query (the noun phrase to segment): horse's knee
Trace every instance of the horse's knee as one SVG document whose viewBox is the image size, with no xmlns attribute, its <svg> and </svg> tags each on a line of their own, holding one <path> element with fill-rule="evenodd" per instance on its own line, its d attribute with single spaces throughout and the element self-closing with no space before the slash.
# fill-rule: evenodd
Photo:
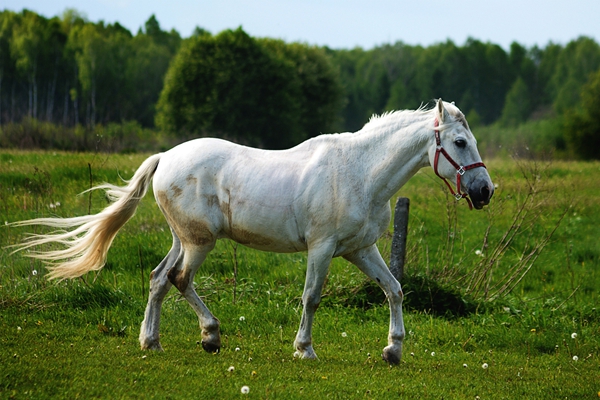
<svg viewBox="0 0 600 400">
<path fill-rule="evenodd" d="M 307 310 L 314 312 L 317 310 L 320 304 L 321 299 L 320 295 L 316 295 L 308 294 L 310 295 L 305 295 L 303 298 L 303 303 Z"/>
<path fill-rule="evenodd" d="M 190 271 L 186 268 L 181 269 L 174 267 L 168 271 L 167 276 L 168 280 L 182 293 L 186 290 L 189 285 L 190 281 Z"/>
<path fill-rule="evenodd" d="M 393 289 L 386 291 L 386 295 L 388 299 L 391 304 L 396 304 L 400 305 L 402 304 L 404 295 L 402 289 L 398 288 L 399 289 Z"/>
</svg>

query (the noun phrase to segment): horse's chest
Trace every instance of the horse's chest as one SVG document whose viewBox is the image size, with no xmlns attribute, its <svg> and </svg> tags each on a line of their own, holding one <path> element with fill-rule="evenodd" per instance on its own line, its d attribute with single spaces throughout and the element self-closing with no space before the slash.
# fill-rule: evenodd
<svg viewBox="0 0 600 400">
<path fill-rule="evenodd" d="M 337 248 L 336 255 L 342 255 L 348 252 L 367 247 L 375 243 L 388 228 L 391 216 L 389 205 L 382 207 L 364 208 L 361 210 L 354 210 L 346 214 L 336 233 L 339 239 Z"/>
</svg>

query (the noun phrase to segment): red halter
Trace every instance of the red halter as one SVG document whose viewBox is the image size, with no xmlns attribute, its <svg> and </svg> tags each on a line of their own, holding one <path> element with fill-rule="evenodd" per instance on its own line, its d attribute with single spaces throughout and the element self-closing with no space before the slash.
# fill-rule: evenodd
<svg viewBox="0 0 600 400">
<path fill-rule="evenodd" d="M 480 167 L 487 168 L 482 161 L 465 166 L 459 166 L 441 145 L 439 130 L 435 128 L 436 152 L 434 162 L 434 171 L 438 177 L 442 179 L 448 187 L 450 191 L 457 201 L 461 200 L 462 198 L 466 199 L 470 209 L 474 209 L 472 203 L 467 193 L 461 193 L 461 177 L 468 170 Z M 451 165 L 457 170 L 456 181 L 456 190 L 455 192 L 448 181 L 438 173 L 438 162 L 440 153 L 444 156 Z M 440 125 L 436 118 L 434 125 L 436 128 Z"/>
</svg>

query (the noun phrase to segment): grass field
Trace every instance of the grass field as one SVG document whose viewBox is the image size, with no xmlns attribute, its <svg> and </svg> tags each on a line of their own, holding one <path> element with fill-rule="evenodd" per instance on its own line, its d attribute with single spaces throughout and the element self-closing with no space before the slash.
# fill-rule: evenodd
<svg viewBox="0 0 600 400">
<path fill-rule="evenodd" d="M 241 388 L 248 385 L 250 398 L 488 398 L 499 399 L 598 398 L 600 391 L 600 297 L 597 290 L 600 285 L 600 163 L 564 162 L 542 163 L 493 160 L 486 163 L 498 188 L 489 208 L 482 212 L 469 211 L 465 203 L 455 205 L 431 170 L 422 170 L 397 194 L 411 199 L 405 290 L 405 324 L 408 332 L 400 365 L 391 368 L 379 357 L 386 341 L 390 313 L 384 298 L 357 269 L 341 258 L 333 261 L 322 303 L 315 317 L 314 342 L 319 361 L 294 360 L 292 344 L 300 318 L 306 254 L 282 255 L 255 251 L 221 240 L 195 278 L 196 289 L 222 324 L 223 347 L 218 355 L 206 354 L 199 345 L 200 333 L 194 312 L 173 288 L 163 306 L 161 330 L 162 353 L 140 351 L 137 339 L 148 293 L 148 275 L 169 250 L 171 241 L 167 226 L 151 195 L 146 196 L 134 218 L 126 225 L 113 244 L 105 269 L 75 281 L 47 282 L 43 264 L 5 249 L 25 236 L 26 228 L 0 227 L 0 398 L 242 398 Z M 76 196 L 93 184 L 130 177 L 146 155 L 73 154 L 69 153 L 0 151 L 0 216 L 2 223 L 56 214 L 65 217 L 97 212 L 108 204 L 101 192 Z M 386 235 L 378 242 L 384 256 L 389 259 L 391 235 Z M 237 280 L 233 273 L 234 258 L 238 265 Z"/>
</svg>

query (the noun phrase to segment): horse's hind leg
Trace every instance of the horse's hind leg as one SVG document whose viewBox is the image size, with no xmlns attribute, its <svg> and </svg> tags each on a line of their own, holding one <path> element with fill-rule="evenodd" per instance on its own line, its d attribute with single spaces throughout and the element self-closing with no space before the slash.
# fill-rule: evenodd
<svg viewBox="0 0 600 400">
<path fill-rule="evenodd" d="M 150 291 L 144 319 L 141 327 L 139 339 L 140 343 L 142 349 L 149 349 L 162 350 L 159 339 L 159 334 L 160 314 L 163 301 L 166 295 L 172 286 L 167 277 L 167 273 L 173 266 L 180 255 L 181 249 L 181 244 L 177 236 L 173 232 L 173 245 L 167 256 L 161 262 L 150 274 Z"/>
<path fill-rule="evenodd" d="M 181 263 L 177 263 L 168 273 L 168 278 L 178 289 L 183 295 L 196 313 L 199 319 L 199 324 L 202 331 L 202 345 L 205 351 L 213 353 L 219 351 L 221 346 L 220 333 L 219 327 L 221 322 L 214 316 L 198 296 L 193 286 L 193 279 L 196 272 L 205 259 L 208 254 L 214 247 L 214 242 L 209 244 L 201 246 L 185 246 L 183 253 L 183 259 Z"/>
</svg>

